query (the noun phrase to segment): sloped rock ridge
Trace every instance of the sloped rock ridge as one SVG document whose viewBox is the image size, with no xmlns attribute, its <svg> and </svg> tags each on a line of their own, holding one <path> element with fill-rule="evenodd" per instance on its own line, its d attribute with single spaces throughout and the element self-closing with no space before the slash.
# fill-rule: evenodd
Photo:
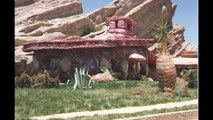
<svg viewBox="0 0 213 120">
<path fill-rule="evenodd" d="M 41 36 L 44 34 L 50 34 L 56 32 L 61 32 L 65 37 L 72 36 L 78 36 L 85 37 L 83 36 L 92 37 L 99 35 L 105 32 L 100 33 L 104 25 L 106 25 L 106 18 L 113 16 L 126 16 L 132 18 L 138 25 L 134 32 L 138 37 L 152 38 L 151 33 L 153 28 L 155 24 L 161 22 L 159 21 L 165 20 L 172 24 L 172 17 L 174 16 L 176 5 L 172 4 L 171 0 L 115 0 L 111 3 L 102 8 L 96 10 L 92 12 L 87 14 L 83 14 L 82 5 L 80 0 L 32 0 L 31 5 L 26 2 L 31 0 L 17 0 L 14 2 L 18 5 L 15 7 L 15 40 L 31 41 L 35 40 L 35 36 Z M 20 5 L 19 4 L 23 3 L 22 7 L 16 7 Z M 98 34 L 93 35 L 96 31 Z"/>
<path fill-rule="evenodd" d="M 83 38 L 104 38 L 105 35 L 108 28 L 106 18 L 114 16 L 126 16 L 130 18 L 136 22 L 137 26 L 134 30 L 134 35 L 140 38 L 152 38 L 152 32 L 155 24 L 159 23 L 162 21 L 168 21 L 172 26 L 172 19 L 175 13 L 177 5 L 173 4 L 170 0 L 114 0 L 109 4 L 101 8 L 97 9 L 92 12 L 85 14 L 83 12 L 82 4 L 80 0 L 15 0 L 15 46 L 17 47 L 22 45 L 25 43 L 35 41 L 41 41 L 59 39 L 63 39 L 72 36 L 79 36 Z M 183 35 L 185 30 L 183 26 L 179 25 L 173 25 L 173 31 L 174 37 L 171 42 L 169 50 L 171 54 L 179 55 L 174 53 L 181 51 L 178 49 L 183 49 L 182 44 L 186 44 Z M 16 62 L 21 61 L 26 64 L 30 63 L 29 58 L 26 63 L 26 53 L 20 51 L 16 51 L 19 49 L 15 49 L 15 55 Z M 158 45 L 157 43 L 152 45 L 150 49 L 154 54 Z M 21 55 L 24 59 L 22 61 Z"/>
</svg>

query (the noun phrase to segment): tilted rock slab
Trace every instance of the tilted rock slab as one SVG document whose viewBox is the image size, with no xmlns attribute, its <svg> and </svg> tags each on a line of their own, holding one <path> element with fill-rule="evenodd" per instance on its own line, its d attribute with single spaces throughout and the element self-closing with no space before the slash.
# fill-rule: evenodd
<svg viewBox="0 0 213 120">
<path fill-rule="evenodd" d="M 65 38 L 69 36 L 80 36 L 84 38 L 106 38 L 106 33 L 105 31 L 107 28 L 106 18 L 113 16 L 127 16 L 134 20 L 139 25 L 134 29 L 134 34 L 138 37 L 148 38 L 152 38 L 151 34 L 155 24 L 160 23 L 162 20 L 167 21 L 172 25 L 172 19 L 174 15 L 177 6 L 170 1 L 172 0 L 114 0 L 109 4 L 92 12 L 83 15 L 83 9 L 80 0 L 15 0 L 15 40 L 16 46 L 22 45 L 23 43 L 31 41 L 36 41 L 56 39 L 60 39 Z M 171 46 L 170 53 L 174 53 L 179 46 L 181 46 L 184 39 L 183 35 L 184 29 L 179 26 L 174 26 L 174 37 Z"/>
</svg>

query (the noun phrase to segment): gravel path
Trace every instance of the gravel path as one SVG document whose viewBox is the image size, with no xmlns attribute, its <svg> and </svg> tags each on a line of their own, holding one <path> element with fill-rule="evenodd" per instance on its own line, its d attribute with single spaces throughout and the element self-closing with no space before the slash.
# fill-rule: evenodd
<svg viewBox="0 0 213 120">
<path fill-rule="evenodd" d="M 51 118 L 56 118 L 65 119 L 77 117 L 82 116 L 89 116 L 100 115 L 117 114 L 135 113 L 137 112 L 148 111 L 155 109 L 168 109 L 177 107 L 181 107 L 189 105 L 198 104 L 198 99 L 195 99 L 195 100 L 179 102 L 169 103 L 153 105 L 148 106 L 134 107 L 129 107 L 114 109 L 104 110 L 92 111 L 78 112 L 66 113 L 62 114 L 58 114 L 50 115 L 46 116 L 32 117 L 33 120 L 47 120 Z"/>
<path fill-rule="evenodd" d="M 193 109 L 195 110 L 190 110 L 182 111 L 174 112 L 164 113 L 151 115 L 136 117 L 129 118 L 123 119 L 115 119 L 118 120 L 198 120 L 198 109 Z"/>
</svg>

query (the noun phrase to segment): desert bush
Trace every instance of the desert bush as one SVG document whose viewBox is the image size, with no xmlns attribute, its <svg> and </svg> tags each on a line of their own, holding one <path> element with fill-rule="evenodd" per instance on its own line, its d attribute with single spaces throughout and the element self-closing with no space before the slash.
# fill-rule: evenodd
<svg viewBox="0 0 213 120">
<path fill-rule="evenodd" d="M 133 93 L 133 95 L 140 95 L 144 92 L 144 88 L 141 86 L 137 86 L 139 87 L 134 88 Z"/>
<path fill-rule="evenodd" d="M 177 78 L 174 91 L 174 94 L 177 95 L 184 97 L 187 97 L 191 94 L 190 93 L 188 86 L 188 82 L 185 80 L 181 78 Z"/>
<path fill-rule="evenodd" d="M 156 89 L 157 85 L 158 84 L 154 84 L 151 82 L 147 81 L 141 81 L 141 82 L 137 84 L 137 85 L 133 90 L 133 95 L 139 95 L 148 96 L 155 95 L 161 93 L 161 91 L 160 93 L 157 87 Z M 153 84 L 149 84 L 151 83 Z"/>
<path fill-rule="evenodd" d="M 36 75 L 32 76 L 32 77 L 25 73 L 22 73 L 20 77 L 16 76 L 15 79 L 15 87 L 18 88 L 16 87 L 23 88 L 49 88 L 58 87 L 59 85 L 59 81 L 58 77 L 54 78 L 50 77 L 49 73 L 40 73 Z"/>
<path fill-rule="evenodd" d="M 182 78 L 186 80 L 188 83 L 188 87 L 191 88 L 197 88 L 198 82 L 198 80 L 197 69 L 193 69 L 185 70 L 186 69 L 182 70 L 180 74 L 181 74 Z"/>
<path fill-rule="evenodd" d="M 21 74 L 20 77 L 16 76 L 15 79 L 15 87 L 24 88 L 30 88 L 31 86 L 31 82 L 32 78 L 27 74 L 25 72 Z"/>
<path fill-rule="evenodd" d="M 54 78 L 50 77 L 49 73 L 47 72 L 45 73 L 40 73 L 36 75 L 32 76 L 32 88 L 51 88 L 58 87 L 59 85 L 59 80 L 58 76 Z"/>
<path fill-rule="evenodd" d="M 165 87 L 163 90 L 163 91 L 162 95 L 166 97 L 173 97 L 174 93 L 173 95 L 174 90 L 173 89 L 169 87 Z"/>
</svg>

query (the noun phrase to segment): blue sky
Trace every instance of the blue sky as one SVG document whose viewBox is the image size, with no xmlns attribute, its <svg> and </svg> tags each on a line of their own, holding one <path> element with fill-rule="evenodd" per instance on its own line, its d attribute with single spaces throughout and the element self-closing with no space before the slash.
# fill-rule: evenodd
<svg viewBox="0 0 213 120">
<path fill-rule="evenodd" d="M 175 14 L 172 21 L 173 21 L 173 24 L 180 24 L 184 26 L 185 28 L 184 36 L 186 41 L 187 41 L 195 45 L 198 45 L 198 0 L 172 0 L 173 3 L 178 5 L 177 6 L 175 13 Z M 83 5 L 83 9 L 84 13 L 92 12 L 94 10 L 104 6 L 112 2 L 114 0 L 81 0 L 81 1 Z"/>
<path fill-rule="evenodd" d="M 177 4 L 177 6 L 174 17 L 173 18 L 173 24 L 180 24 L 184 26 L 185 28 L 184 36 L 186 41 L 188 41 L 195 45 L 198 45 L 198 0 L 173 0 L 171 1 L 175 4 Z"/>
</svg>

